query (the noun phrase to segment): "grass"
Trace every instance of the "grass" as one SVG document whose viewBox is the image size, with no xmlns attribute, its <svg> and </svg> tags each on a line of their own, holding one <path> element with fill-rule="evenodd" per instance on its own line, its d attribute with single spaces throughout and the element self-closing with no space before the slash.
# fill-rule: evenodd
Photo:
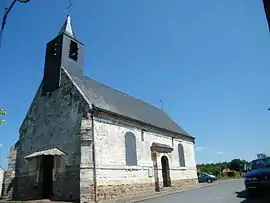
<svg viewBox="0 0 270 203">
<path fill-rule="evenodd" d="M 235 179 L 239 179 L 243 177 L 239 175 L 238 176 L 232 177 L 227 176 L 223 176 L 216 178 L 219 180 L 226 180 Z"/>
</svg>

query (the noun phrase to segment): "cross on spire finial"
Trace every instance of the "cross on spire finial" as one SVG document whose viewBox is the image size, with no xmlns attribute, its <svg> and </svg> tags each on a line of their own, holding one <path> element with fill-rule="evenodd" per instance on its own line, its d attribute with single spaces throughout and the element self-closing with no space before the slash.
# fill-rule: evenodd
<svg viewBox="0 0 270 203">
<path fill-rule="evenodd" d="M 72 5 L 71 0 L 68 0 L 68 8 L 67 6 L 68 12 L 68 17 L 71 13 L 71 9 Z"/>
</svg>

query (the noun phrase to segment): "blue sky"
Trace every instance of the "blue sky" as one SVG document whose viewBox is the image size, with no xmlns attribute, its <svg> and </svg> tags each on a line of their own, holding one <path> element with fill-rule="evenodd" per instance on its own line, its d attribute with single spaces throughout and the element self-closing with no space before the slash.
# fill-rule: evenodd
<svg viewBox="0 0 270 203">
<path fill-rule="evenodd" d="M 164 107 L 167 113 L 192 135 L 196 137 L 196 159 L 198 163 L 207 162 L 216 162 L 238 158 L 251 159 L 255 157 L 258 152 L 270 153 L 270 112 L 266 111 L 270 103 L 270 39 L 263 7 L 261 0 L 229 0 L 223 1 L 217 0 L 113 0 L 83 0 L 77 1 L 73 0 L 72 16 L 73 26 L 77 36 L 86 46 L 84 71 L 87 76 L 158 106 L 162 98 Z M 33 0 L 27 4 L 17 4 L 9 16 L 0 53 L 0 65 L 1 69 L 0 90 L 1 94 L 0 107 L 8 111 L 5 124 L 0 127 L 0 165 L 6 166 L 9 147 L 18 139 L 18 130 L 42 78 L 46 43 L 56 35 L 65 20 L 68 0 Z M 12 1 L 10 0 L 0 0 L 0 12 Z"/>
</svg>

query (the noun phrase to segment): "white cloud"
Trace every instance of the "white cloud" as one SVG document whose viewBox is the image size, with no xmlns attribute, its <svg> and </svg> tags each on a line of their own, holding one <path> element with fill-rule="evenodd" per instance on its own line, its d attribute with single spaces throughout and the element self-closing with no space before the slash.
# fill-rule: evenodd
<svg viewBox="0 0 270 203">
<path fill-rule="evenodd" d="M 194 149 L 197 151 L 201 151 L 206 150 L 209 148 L 205 146 L 198 146 Z"/>
<path fill-rule="evenodd" d="M 217 155 L 224 155 L 226 153 L 224 152 L 221 151 L 217 152 Z"/>
</svg>

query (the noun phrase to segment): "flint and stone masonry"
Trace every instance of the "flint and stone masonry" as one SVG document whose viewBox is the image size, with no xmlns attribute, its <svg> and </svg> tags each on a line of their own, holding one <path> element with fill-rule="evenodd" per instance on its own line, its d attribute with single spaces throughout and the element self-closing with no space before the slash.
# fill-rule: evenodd
<svg viewBox="0 0 270 203">
<path fill-rule="evenodd" d="M 133 97 L 127 95 L 83 76 L 82 60 L 83 56 L 83 44 L 77 40 L 71 25 L 69 15 L 59 34 L 47 45 L 44 76 L 26 116 L 21 126 L 19 141 L 10 149 L 9 163 L 4 182 L 4 196 L 16 200 L 48 199 L 81 202 L 96 202 L 104 200 L 112 200 L 143 193 L 162 191 L 166 187 L 182 188 L 198 184 L 194 150 L 194 142 L 195 138 L 191 136 L 174 122 L 164 111 Z"/>
</svg>

